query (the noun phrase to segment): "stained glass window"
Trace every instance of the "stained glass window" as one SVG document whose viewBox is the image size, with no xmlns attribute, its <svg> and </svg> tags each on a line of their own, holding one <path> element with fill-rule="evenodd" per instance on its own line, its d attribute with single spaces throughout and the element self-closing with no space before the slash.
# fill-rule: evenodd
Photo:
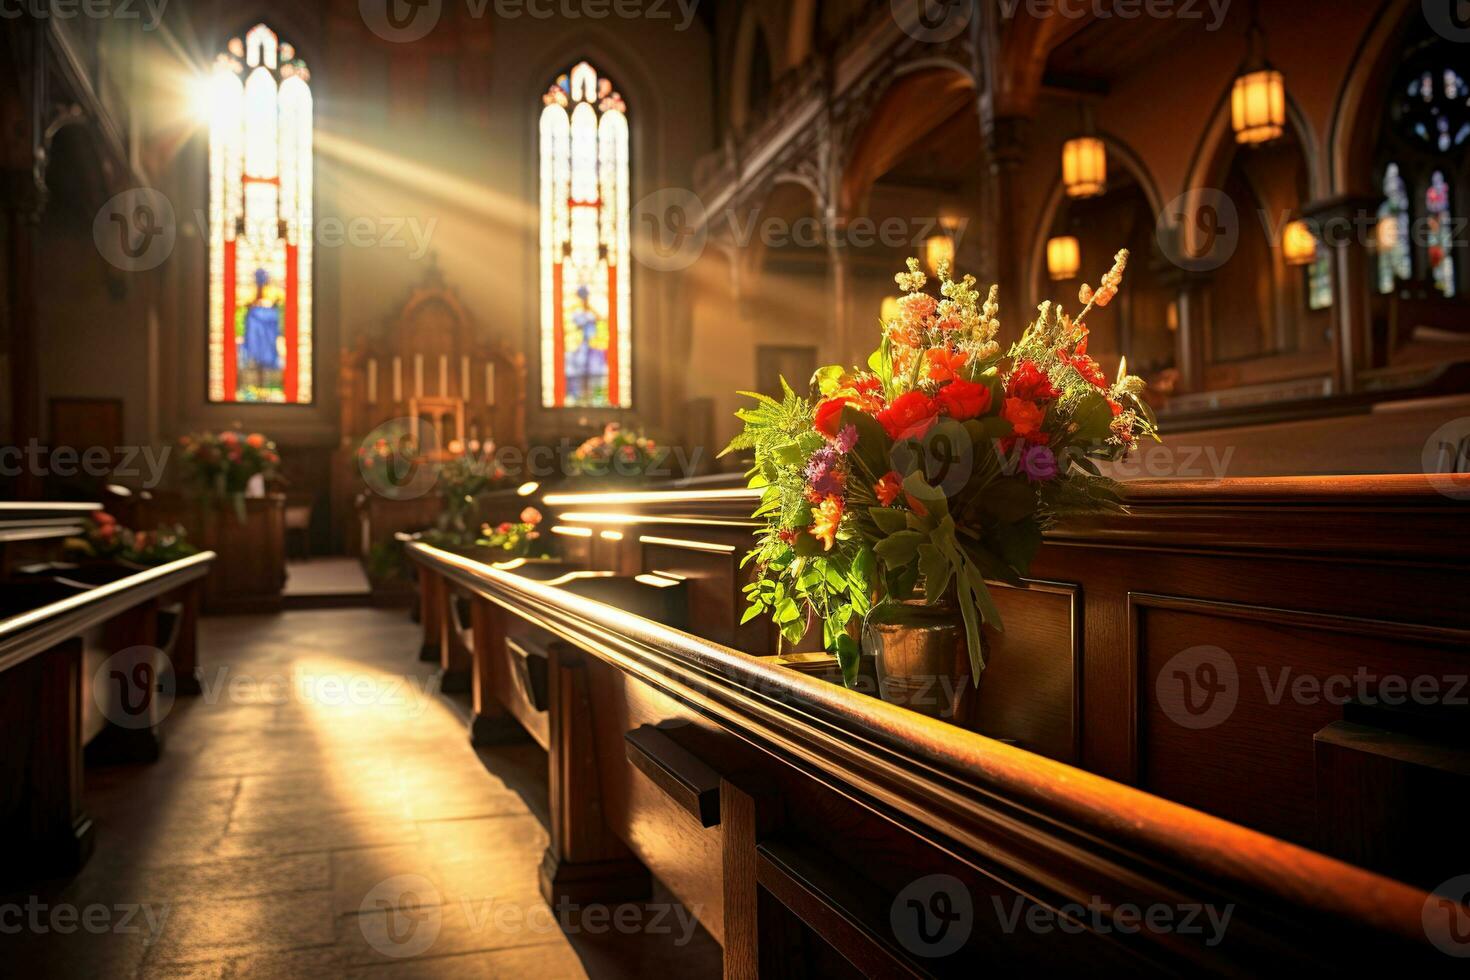
<svg viewBox="0 0 1470 980">
<path fill-rule="evenodd" d="M 1378 287 L 1381 294 L 1393 293 L 1397 280 L 1410 280 L 1413 274 L 1410 227 L 1410 202 L 1406 185 L 1397 163 L 1388 163 L 1383 182 L 1384 203 L 1380 206 L 1377 235 L 1378 239 Z"/>
<path fill-rule="evenodd" d="M 545 407 L 631 407 L 631 242 L 629 224 L 629 131 L 626 105 L 610 81 L 584 61 L 559 78 L 544 97 L 540 123 L 541 177 L 542 396 Z"/>
<path fill-rule="evenodd" d="M 1426 195 L 1428 260 L 1435 285 L 1445 297 L 1455 296 L 1455 283 L 1456 275 L 1452 231 L 1453 219 L 1451 211 L 1450 192 L 1443 171 L 1434 171 Z"/>
<path fill-rule="evenodd" d="M 1313 311 L 1328 309 L 1333 303 L 1332 251 L 1319 240 L 1315 259 L 1306 270 L 1307 284 L 1308 308 Z"/>
<path fill-rule="evenodd" d="M 211 78 L 208 108 L 210 115 L 210 218 L 209 399 L 213 402 L 309 403 L 313 400 L 312 245 L 313 169 L 313 106 L 309 72 L 292 47 L 262 23 L 231 42 L 218 58 Z"/>
</svg>

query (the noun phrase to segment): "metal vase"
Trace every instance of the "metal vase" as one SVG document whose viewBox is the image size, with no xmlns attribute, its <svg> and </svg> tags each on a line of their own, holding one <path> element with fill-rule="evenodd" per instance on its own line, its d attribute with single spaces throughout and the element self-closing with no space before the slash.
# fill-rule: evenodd
<svg viewBox="0 0 1470 980">
<path fill-rule="evenodd" d="M 900 601 L 885 599 L 871 610 L 864 625 L 864 648 L 874 659 L 880 696 L 886 702 L 899 705 L 928 716 L 967 726 L 978 696 L 972 680 L 964 620 L 957 604 L 947 601 L 931 606 L 919 598 Z"/>
</svg>

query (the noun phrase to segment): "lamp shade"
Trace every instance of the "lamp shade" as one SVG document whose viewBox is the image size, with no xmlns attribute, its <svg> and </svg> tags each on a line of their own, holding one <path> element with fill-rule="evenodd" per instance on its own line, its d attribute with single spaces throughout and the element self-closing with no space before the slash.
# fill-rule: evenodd
<svg viewBox="0 0 1470 980">
<path fill-rule="evenodd" d="M 955 252 L 955 245 L 953 237 L 945 232 L 930 236 L 925 242 L 925 257 L 926 265 L 930 273 L 937 275 L 941 262 L 953 268 Z"/>
<path fill-rule="evenodd" d="M 1047 245 L 1047 266 L 1050 277 L 1053 281 L 1068 281 L 1076 278 L 1080 269 L 1080 245 L 1078 239 L 1072 236 L 1060 236 L 1050 239 Z"/>
<path fill-rule="evenodd" d="M 1086 198 L 1101 195 L 1106 190 L 1107 178 L 1107 154 L 1106 147 L 1102 140 L 1095 137 L 1080 137 L 1066 142 L 1063 148 L 1063 178 L 1066 192 L 1070 198 Z"/>
<path fill-rule="evenodd" d="M 1283 229 L 1282 242 L 1283 256 L 1287 263 L 1294 266 L 1303 266 L 1311 264 L 1316 259 L 1318 248 L 1317 238 L 1306 221 L 1298 220 L 1290 223 Z"/>
<path fill-rule="evenodd" d="M 1268 67 L 1245 72 L 1236 79 L 1232 95 L 1232 123 L 1237 142 L 1243 145 L 1260 145 L 1280 138 L 1284 132 L 1286 113 L 1284 78 L 1281 72 Z"/>
</svg>

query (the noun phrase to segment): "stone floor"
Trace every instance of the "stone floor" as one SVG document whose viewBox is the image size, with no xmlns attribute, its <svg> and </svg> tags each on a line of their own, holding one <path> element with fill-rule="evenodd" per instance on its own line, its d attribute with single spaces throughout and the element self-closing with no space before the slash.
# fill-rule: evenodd
<svg viewBox="0 0 1470 980">
<path fill-rule="evenodd" d="M 165 722 L 164 758 L 154 765 L 88 771 L 87 806 L 96 823 L 97 853 L 79 876 L 0 897 L 0 975 L 64 977 L 545 977 L 719 976 L 720 949 L 669 896 L 574 922 L 549 910 L 537 892 L 536 872 L 546 841 L 545 755 L 531 743 L 477 754 L 465 738 L 465 708 L 435 691 L 431 666 L 414 662 L 420 635 L 403 612 L 353 609 L 205 620 L 202 629 L 205 695 L 175 702 Z"/>
<path fill-rule="evenodd" d="M 284 590 L 285 596 L 366 595 L 371 592 L 371 586 L 358 559 L 341 557 L 324 557 L 288 562 L 286 584 Z"/>
</svg>

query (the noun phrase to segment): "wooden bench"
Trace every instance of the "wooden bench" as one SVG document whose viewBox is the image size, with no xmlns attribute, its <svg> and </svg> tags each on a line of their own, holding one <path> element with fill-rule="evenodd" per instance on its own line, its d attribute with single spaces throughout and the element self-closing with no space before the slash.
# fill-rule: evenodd
<svg viewBox="0 0 1470 980">
<path fill-rule="evenodd" d="M 0 586 L 0 807 L 0 829 L 10 855 L 3 868 L 8 879 L 74 872 L 92 852 L 92 827 L 82 807 L 83 758 L 90 762 L 147 761 L 157 757 L 161 744 L 159 697 L 171 697 L 177 682 L 193 678 L 193 625 L 199 584 L 213 564 L 214 553 L 206 552 L 146 570 L 42 563 L 12 573 Z M 0 510 L 0 538 L 21 526 L 16 504 Z M 188 667 L 168 671 L 170 653 Z M 36 543 L 38 535 L 9 538 Z"/>
<path fill-rule="evenodd" d="M 1454 812 L 1436 812 L 1435 801 L 1463 799 L 1465 758 L 1440 727 L 1335 701 L 1272 705 L 1257 680 L 1259 666 L 1285 667 L 1319 681 L 1366 666 L 1449 683 L 1466 672 L 1468 535 L 1462 501 L 1426 477 L 1144 485 L 1130 488 L 1133 514 L 1051 531 L 1028 588 L 998 590 L 1010 629 L 992 650 L 979 733 L 942 725 L 791 669 L 801 656 L 782 652 L 762 624 L 738 625 L 741 556 L 748 545 L 750 495 L 737 487 L 691 497 L 687 492 L 547 496 L 572 563 L 615 574 L 667 571 L 684 579 L 691 635 L 525 576 L 412 548 L 412 559 L 481 598 L 504 635 L 531 628 L 548 635 L 545 730 L 553 817 L 542 888 L 548 900 L 613 901 L 640 894 L 652 872 L 701 919 L 726 950 L 727 972 L 745 977 L 774 962 L 839 973 L 946 974 L 1020 962 L 1166 971 L 1449 963 L 1426 939 L 1427 923 L 1467 911 L 1425 891 L 1463 872 Z M 1212 640 L 1236 658 L 1242 682 L 1234 716 L 1198 729 L 1171 719 L 1166 664 Z M 1177 930 L 1121 930 L 1117 909 L 1230 909 L 1234 917 L 1219 945 Z M 972 912 L 966 942 L 942 960 L 903 922 L 956 897 L 934 883 L 957 883 Z M 1449 487 L 1470 497 L 1470 478 Z"/>
</svg>

